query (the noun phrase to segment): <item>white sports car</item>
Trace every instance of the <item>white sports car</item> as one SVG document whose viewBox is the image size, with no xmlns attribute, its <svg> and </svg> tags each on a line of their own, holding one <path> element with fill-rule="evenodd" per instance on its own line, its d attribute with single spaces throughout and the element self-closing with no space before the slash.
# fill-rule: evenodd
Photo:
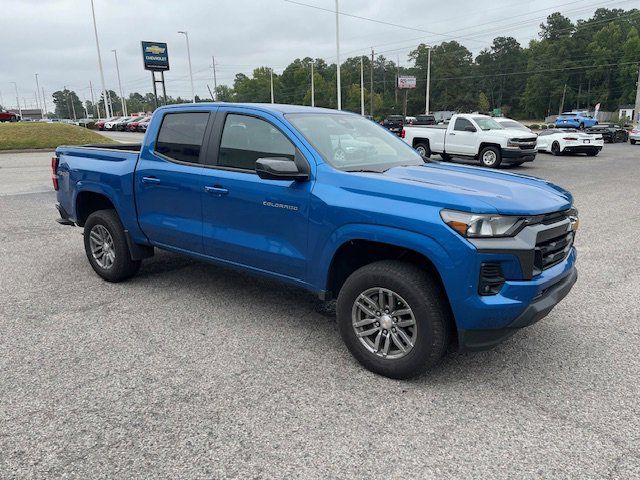
<svg viewBox="0 0 640 480">
<path fill-rule="evenodd" d="M 596 156 L 604 146 L 603 136 L 583 133 L 574 129 L 548 129 L 539 133 L 536 146 L 538 151 L 544 151 L 552 153 L 554 155 L 561 155 L 567 153 L 584 153 L 589 156 Z"/>
</svg>

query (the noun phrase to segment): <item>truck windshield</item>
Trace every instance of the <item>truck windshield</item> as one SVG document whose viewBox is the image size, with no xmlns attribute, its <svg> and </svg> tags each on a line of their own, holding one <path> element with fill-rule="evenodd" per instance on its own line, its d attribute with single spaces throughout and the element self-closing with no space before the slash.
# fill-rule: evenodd
<svg viewBox="0 0 640 480">
<path fill-rule="evenodd" d="M 286 114 L 287 118 L 292 124 L 314 147 L 321 155 L 327 163 L 338 169 L 345 171 L 355 171 L 366 170 L 382 172 L 390 168 L 398 166 L 423 165 L 424 161 L 414 150 L 396 136 L 365 118 L 357 115 L 324 113 L 316 113 L 304 114 Z"/>
<path fill-rule="evenodd" d="M 477 124 L 483 131 L 494 130 L 505 129 L 500 124 L 491 118 L 487 117 L 474 117 L 473 119 Z"/>
</svg>

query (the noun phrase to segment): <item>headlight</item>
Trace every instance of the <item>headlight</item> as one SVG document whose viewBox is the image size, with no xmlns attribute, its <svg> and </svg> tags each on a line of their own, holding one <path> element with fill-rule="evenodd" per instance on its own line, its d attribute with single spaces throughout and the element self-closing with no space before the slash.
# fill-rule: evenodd
<svg viewBox="0 0 640 480">
<path fill-rule="evenodd" d="M 515 235 L 526 222 L 526 218 L 519 216 L 508 216 L 492 214 L 478 214 L 449 210 L 443 210 L 439 213 L 444 222 L 462 236 L 470 238 L 489 237 L 506 237 Z"/>
<path fill-rule="evenodd" d="M 512 148 L 519 148 L 520 144 L 520 142 L 516 139 L 508 139 L 507 143 L 507 147 Z"/>
</svg>

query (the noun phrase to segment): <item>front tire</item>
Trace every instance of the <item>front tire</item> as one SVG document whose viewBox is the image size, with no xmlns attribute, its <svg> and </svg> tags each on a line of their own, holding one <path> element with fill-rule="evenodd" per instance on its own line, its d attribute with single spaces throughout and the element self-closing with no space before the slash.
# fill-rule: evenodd
<svg viewBox="0 0 640 480">
<path fill-rule="evenodd" d="M 16 116 L 12 116 L 10 119 L 10 122 L 17 122 L 18 120 Z"/>
<path fill-rule="evenodd" d="M 119 282 L 129 278 L 137 273 L 141 264 L 140 260 L 135 261 L 131 259 L 131 254 L 126 239 L 124 229 L 114 209 L 94 211 L 88 218 L 84 226 L 84 240 L 85 252 L 92 267 L 97 274 L 108 282 Z"/>
<path fill-rule="evenodd" d="M 636 140 L 635 139 L 631 139 L 629 140 L 631 145 L 635 145 L 636 144 Z"/>
<path fill-rule="evenodd" d="M 347 279 L 340 292 L 337 303 L 337 317 L 340 334 L 352 355 L 366 368 L 373 372 L 387 377 L 401 379 L 413 377 L 421 373 L 439 361 L 446 351 L 449 344 L 451 325 L 450 313 L 443 293 L 428 273 L 409 263 L 384 260 L 367 265 L 357 270 Z"/>
<path fill-rule="evenodd" d="M 587 156 L 597 156 L 599 152 L 599 150 L 597 149 L 592 149 L 586 152 Z"/>
<path fill-rule="evenodd" d="M 440 154 L 440 155 L 443 161 L 447 162 L 451 161 L 451 157 L 452 158 L 449 154 L 443 153 Z"/>
<path fill-rule="evenodd" d="M 489 146 L 482 149 L 479 155 L 480 162 L 482 166 L 489 168 L 498 168 L 502 161 L 500 149 L 492 146 Z"/>
</svg>

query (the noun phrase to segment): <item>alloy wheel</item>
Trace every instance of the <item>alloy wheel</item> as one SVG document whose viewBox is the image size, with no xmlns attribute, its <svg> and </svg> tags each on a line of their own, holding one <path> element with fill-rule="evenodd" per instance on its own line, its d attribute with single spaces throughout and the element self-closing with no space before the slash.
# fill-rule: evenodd
<svg viewBox="0 0 640 480">
<path fill-rule="evenodd" d="M 112 267 L 115 260 L 115 254 L 113 238 L 107 229 L 102 224 L 96 224 L 91 230 L 89 240 L 92 255 L 96 263 L 103 269 L 109 269 Z"/>
</svg>

